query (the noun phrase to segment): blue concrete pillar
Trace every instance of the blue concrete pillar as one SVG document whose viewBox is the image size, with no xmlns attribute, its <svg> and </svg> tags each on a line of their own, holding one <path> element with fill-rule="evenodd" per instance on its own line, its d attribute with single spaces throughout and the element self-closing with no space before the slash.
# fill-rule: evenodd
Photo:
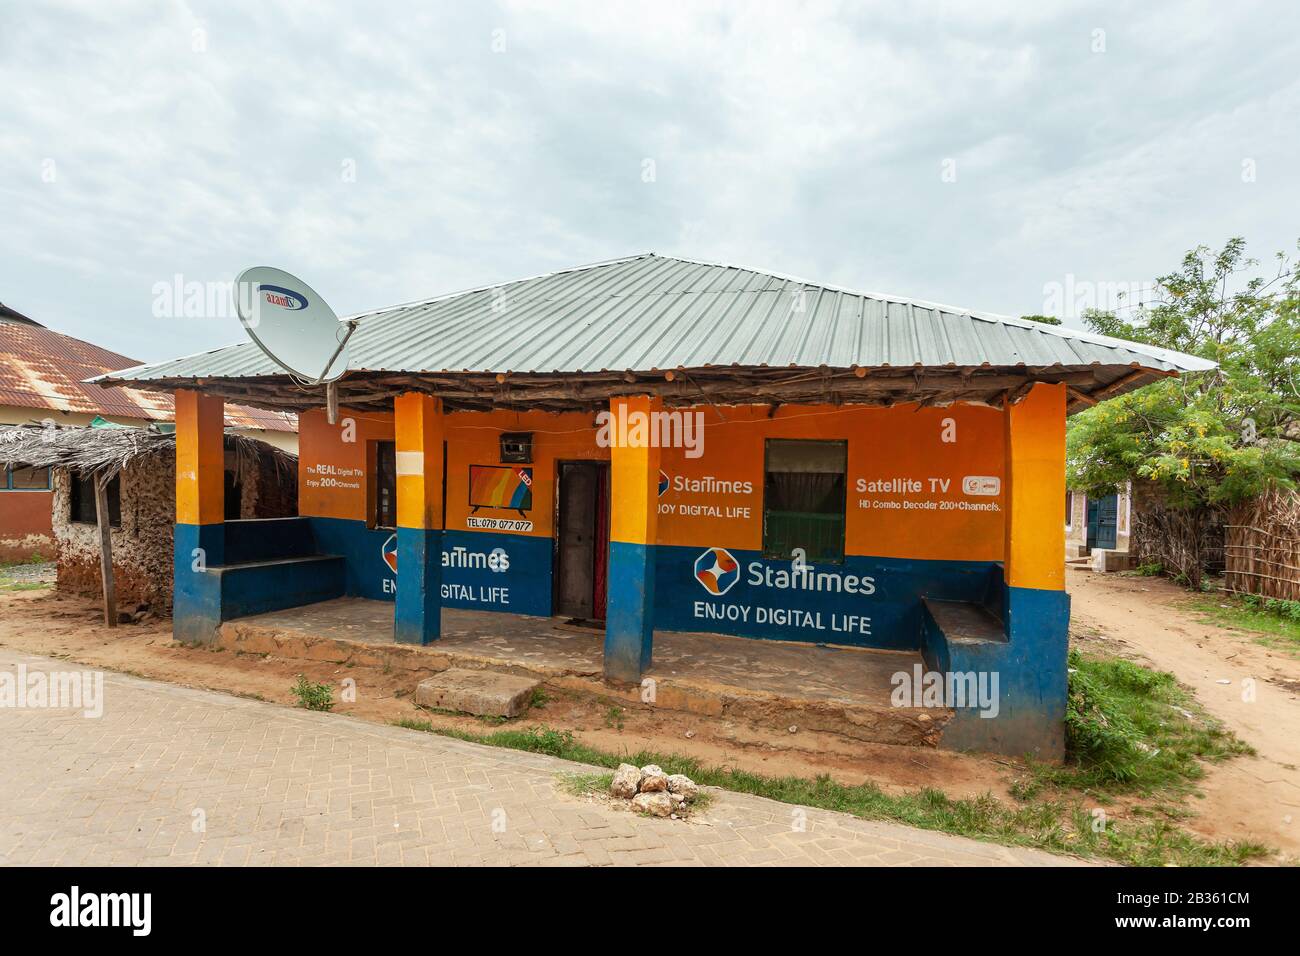
<svg viewBox="0 0 1300 956">
<path fill-rule="evenodd" d="M 1070 601 L 1064 589 L 1064 527 L 1061 510 L 1065 487 L 1065 443 L 1066 385 L 1036 384 L 1021 401 L 1005 406 L 1005 454 L 1006 550 L 1004 560 L 1003 621 L 1007 641 L 1001 668 L 1001 712 L 987 730 L 992 748 L 1002 753 L 1031 754 L 1043 760 L 1061 760 L 1065 751 L 1064 722 L 1067 700 L 1067 650 Z"/>
<path fill-rule="evenodd" d="M 655 592 L 655 548 L 657 528 L 660 447 L 650 441 L 648 424 L 662 403 L 647 396 L 612 399 L 609 432 L 611 439 L 611 511 L 604 672 L 607 679 L 637 683 L 652 663 Z M 630 427 L 641 421 L 641 428 Z"/>
<path fill-rule="evenodd" d="M 397 532 L 397 590 L 395 603 L 394 638 L 399 643 L 427 644 L 440 638 L 442 530 L 398 527 Z"/>
<path fill-rule="evenodd" d="M 440 637 L 441 594 L 443 463 L 444 418 L 440 400 L 421 393 L 405 393 L 394 399 L 397 487 L 397 583 L 394 620 L 394 639 L 400 643 L 427 644 Z"/>
<path fill-rule="evenodd" d="M 208 570 L 224 565 L 224 401 L 189 390 L 177 390 L 174 399 L 176 420 L 175 453 L 176 506 L 174 535 L 173 637 L 184 642 L 213 642 L 222 618 L 220 580 Z"/>
</svg>

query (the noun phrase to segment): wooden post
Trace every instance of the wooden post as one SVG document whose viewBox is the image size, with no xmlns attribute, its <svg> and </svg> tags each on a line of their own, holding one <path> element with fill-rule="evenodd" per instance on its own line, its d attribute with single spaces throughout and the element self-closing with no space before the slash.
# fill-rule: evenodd
<svg viewBox="0 0 1300 956">
<path fill-rule="evenodd" d="M 102 473 L 95 477 L 95 494 L 97 523 L 100 539 L 100 558 L 105 620 L 106 625 L 111 628 L 116 627 L 118 622 L 114 577 L 113 573 L 110 519 L 107 487 L 111 479 Z"/>
</svg>

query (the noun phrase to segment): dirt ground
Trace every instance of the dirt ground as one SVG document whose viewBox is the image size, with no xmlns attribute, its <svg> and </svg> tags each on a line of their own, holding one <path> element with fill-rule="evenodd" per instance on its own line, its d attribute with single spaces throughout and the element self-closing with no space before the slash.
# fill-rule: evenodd
<svg viewBox="0 0 1300 956">
<path fill-rule="evenodd" d="M 1259 756 L 1238 758 L 1209 767 L 1190 827 L 1205 836 L 1248 835 L 1293 857 L 1300 855 L 1300 659 L 1257 642 L 1258 635 L 1201 622 L 1187 591 L 1164 579 L 1101 574 L 1070 568 L 1066 583 L 1072 598 L 1072 627 L 1077 645 L 1140 660 L 1172 673 L 1194 691 L 1201 704 L 1257 750 Z M 1254 700 L 1243 693 L 1254 680 Z"/>
<path fill-rule="evenodd" d="M 804 729 L 780 734 L 739 721 L 631 705 L 613 699 L 603 700 L 547 687 L 548 703 L 509 723 L 512 728 L 540 725 L 571 730 L 582 743 L 613 752 L 672 752 L 696 758 L 707 764 L 749 770 L 771 776 L 829 774 L 841 782 L 855 784 L 870 780 L 891 793 L 938 785 L 953 797 L 975 796 L 988 791 L 1007 799 L 1013 765 L 936 749 L 868 743 Z M 296 701 L 290 690 L 298 674 L 338 687 L 346 677 L 355 680 L 355 701 L 338 701 L 333 711 L 385 723 L 408 718 L 484 734 L 497 728 L 491 722 L 425 711 L 410 700 L 419 678 L 399 671 L 202 649 L 173 643 L 169 618 L 107 629 L 94 601 L 50 590 L 0 591 L 0 645 L 149 678 L 293 705 Z"/>
<path fill-rule="evenodd" d="M 1189 826 L 1210 839 L 1257 839 L 1292 857 L 1300 856 L 1300 731 L 1300 662 L 1257 644 L 1249 634 L 1198 623 L 1184 591 L 1161 580 L 1071 571 L 1067 582 L 1073 599 L 1074 631 L 1083 647 L 1147 660 L 1194 688 L 1202 703 L 1259 751 L 1258 758 L 1239 758 L 1210 769 Z M 580 741 L 605 750 L 677 752 L 706 762 L 775 776 L 828 774 L 849 785 L 869 780 L 891 793 L 933 786 L 956 798 L 986 793 L 1010 801 L 1009 787 L 1022 770 L 1015 760 L 923 748 L 870 744 L 803 729 L 774 737 L 772 731 L 737 721 L 641 707 L 550 689 L 550 701 L 510 726 L 544 725 L 572 730 Z M 106 629 L 93 601 L 48 590 L 0 591 L 0 645 L 188 686 L 200 687 L 292 705 L 291 687 L 297 674 L 338 687 L 346 677 L 355 680 L 355 701 L 339 701 L 334 711 L 384 723 L 407 717 L 484 734 L 495 727 L 479 719 L 430 713 L 414 706 L 411 673 L 187 647 L 171 642 L 170 620 L 152 620 Z M 1248 677 L 1257 680 L 1257 700 L 1243 703 L 1241 681 Z"/>
</svg>

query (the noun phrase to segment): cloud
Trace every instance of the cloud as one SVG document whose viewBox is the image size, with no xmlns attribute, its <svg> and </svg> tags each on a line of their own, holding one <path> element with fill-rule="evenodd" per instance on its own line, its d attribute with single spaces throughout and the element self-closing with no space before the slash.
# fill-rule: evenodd
<svg viewBox="0 0 1300 956">
<path fill-rule="evenodd" d="M 1297 77 L 1297 15 L 1288 5 L 1142 5 L 676 3 L 322 4 L 136 2 L 123 5 L 66 2 L 6 9 L 0 29 L 0 151 L 0 300 L 59 329 L 146 360 L 188 353 L 241 338 L 233 320 L 154 320 L 150 289 L 160 280 L 226 281 L 248 264 L 272 263 L 301 274 L 344 313 L 647 250 L 756 265 L 835 283 L 1014 313 L 1040 311 L 1044 285 L 1070 274 L 1100 281 L 1144 281 L 1175 266 L 1186 247 L 1243 233 L 1259 256 L 1294 242 Z M 1240 180 L 1245 158 L 1258 164 L 1254 183 Z M 944 160 L 955 161 L 956 181 L 943 180 Z"/>
</svg>

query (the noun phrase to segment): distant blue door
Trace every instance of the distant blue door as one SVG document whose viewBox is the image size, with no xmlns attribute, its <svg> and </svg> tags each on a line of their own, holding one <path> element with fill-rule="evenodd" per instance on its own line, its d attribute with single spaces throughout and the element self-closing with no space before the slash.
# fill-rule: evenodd
<svg viewBox="0 0 1300 956">
<path fill-rule="evenodd" d="M 1087 504 L 1087 548 L 1114 549 L 1116 545 L 1116 533 L 1118 506 L 1117 494 L 1097 499 L 1090 499 Z"/>
</svg>

